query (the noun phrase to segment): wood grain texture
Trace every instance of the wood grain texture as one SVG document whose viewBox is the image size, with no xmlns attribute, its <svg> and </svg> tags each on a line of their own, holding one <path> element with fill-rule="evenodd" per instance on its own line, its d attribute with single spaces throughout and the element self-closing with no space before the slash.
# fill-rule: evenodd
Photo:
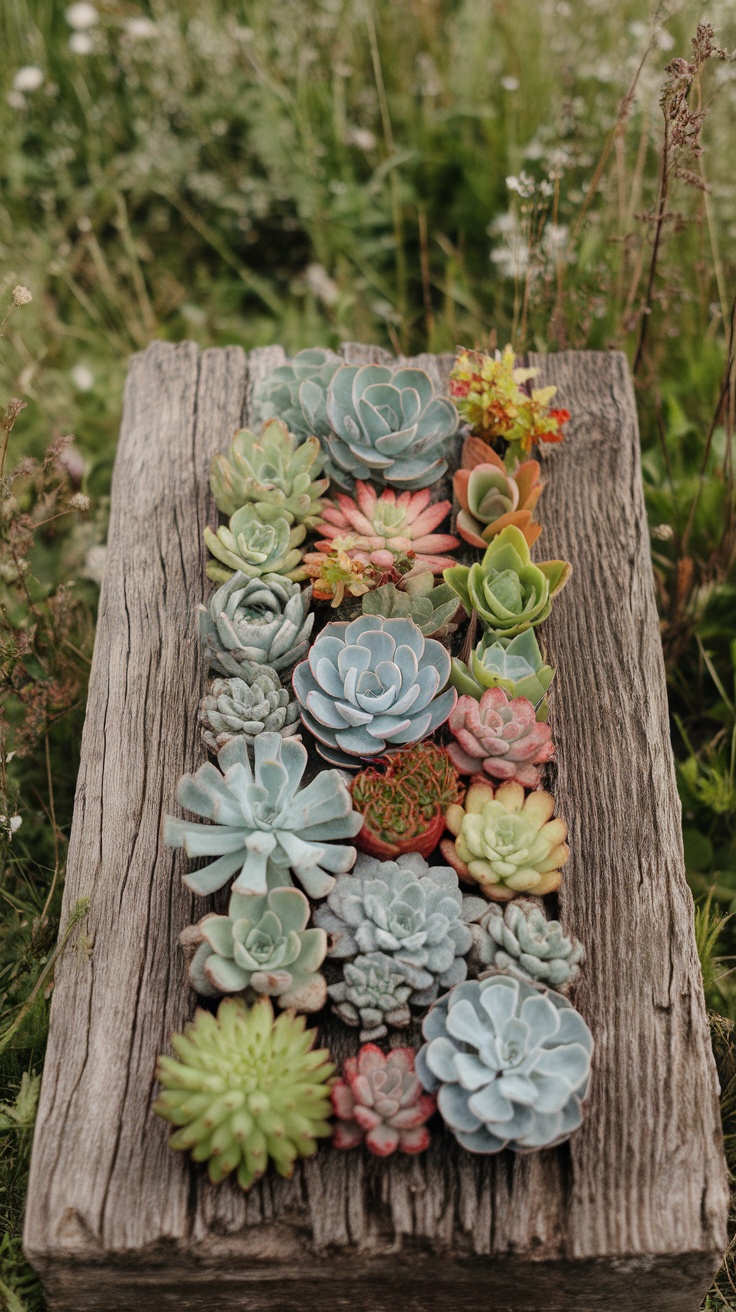
<svg viewBox="0 0 736 1312">
<path fill-rule="evenodd" d="M 474 1159 L 441 1134 L 423 1158 L 383 1161 L 324 1149 L 288 1182 L 267 1178 L 246 1197 L 229 1184 L 218 1189 L 165 1145 L 169 1130 L 150 1113 L 155 1058 L 193 1010 L 176 936 L 208 907 L 181 885 L 182 856 L 163 848 L 159 830 L 181 774 L 202 762 L 195 713 L 204 678 L 192 613 L 207 590 L 201 530 L 215 515 L 207 484 L 209 459 L 250 411 L 254 385 L 284 357 L 279 348 L 198 352 L 195 346 L 155 344 L 131 362 L 115 476 L 110 535 L 66 884 L 65 911 L 83 894 L 92 895 L 87 930 L 92 947 L 67 952 L 58 969 L 29 1191 L 25 1250 L 42 1273 L 53 1309 L 221 1308 L 271 1311 L 357 1305 L 365 1312 L 473 1307 L 492 1281 L 495 1310 L 630 1309 L 634 1281 L 638 1304 L 651 1312 L 693 1312 L 725 1245 L 726 1190 L 717 1097 L 684 872 L 663 673 L 641 485 L 634 397 L 622 355 L 569 353 L 535 360 L 573 414 L 569 436 L 545 461 L 543 555 L 566 555 L 575 570 L 542 633 L 557 674 L 552 705 L 559 757 L 553 791 L 571 829 L 572 854 L 559 900 L 563 922 L 588 945 L 588 966 L 575 998 L 596 1039 L 595 1074 L 585 1124 L 567 1146 L 523 1158 Z M 347 360 L 388 359 L 379 348 L 346 346 Z M 419 357 L 439 381 L 446 378 L 450 357 Z M 346 1051 L 355 1035 L 330 1021 L 329 1040 Z"/>
</svg>

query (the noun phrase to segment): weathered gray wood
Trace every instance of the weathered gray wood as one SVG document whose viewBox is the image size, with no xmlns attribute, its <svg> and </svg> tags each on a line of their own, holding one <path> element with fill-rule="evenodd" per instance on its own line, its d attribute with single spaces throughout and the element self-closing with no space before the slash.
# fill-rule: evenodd
<svg viewBox="0 0 736 1312">
<path fill-rule="evenodd" d="M 576 571 L 542 633 L 558 673 L 554 689 L 558 809 L 571 825 L 572 851 L 560 899 L 564 923 L 589 946 L 587 971 L 575 997 L 596 1037 L 595 1077 L 585 1125 L 566 1147 L 524 1158 L 474 1159 L 441 1135 L 422 1159 L 382 1162 L 324 1149 L 288 1182 L 268 1179 L 245 1197 L 232 1185 L 210 1188 L 200 1171 L 166 1149 L 167 1128 L 149 1113 L 155 1057 L 192 1011 L 177 935 L 204 907 L 181 886 L 181 857 L 162 848 L 159 829 L 181 773 L 202 762 L 194 717 L 203 676 L 191 614 L 206 590 L 201 530 L 214 513 L 207 486 L 208 459 L 249 411 L 254 382 L 284 357 L 279 347 L 244 353 L 155 344 L 132 361 L 115 475 L 109 552 L 91 683 L 65 898 L 67 911 L 81 894 L 90 894 L 89 951 L 69 951 L 58 968 L 30 1185 L 25 1250 L 42 1273 L 53 1309 L 242 1308 L 252 1312 L 358 1306 L 365 1312 L 477 1307 L 478 1301 L 522 1312 L 645 1308 L 650 1312 L 693 1312 L 725 1246 L 726 1191 L 717 1098 L 683 866 L 662 665 L 639 470 L 635 402 L 622 355 L 568 353 L 535 361 L 573 414 L 568 439 L 548 456 L 542 510 L 544 555 L 567 555 Z M 384 358 L 378 349 L 348 346 L 347 359 Z M 330 1040 L 349 1048 L 355 1037 L 330 1025 Z M 449 358 L 420 360 L 446 378 Z"/>
</svg>

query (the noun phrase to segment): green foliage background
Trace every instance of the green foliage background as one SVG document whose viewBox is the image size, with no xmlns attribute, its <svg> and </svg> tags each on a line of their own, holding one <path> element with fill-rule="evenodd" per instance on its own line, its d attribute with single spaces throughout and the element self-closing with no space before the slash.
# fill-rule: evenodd
<svg viewBox="0 0 736 1312">
<path fill-rule="evenodd" d="M 91 498 L 87 515 L 41 524 L 29 557 L 39 606 L 70 584 L 76 601 L 58 711 L 44 722 L 31 752 L 17 685 L 7 673 L 11 638 L 43 631 L 33 610 L 3 598 L 3 743 L 17 752 L 4 773 L 4 815 L 21 814 L 22 828 L 2 839 L 0 959 L 0 1206 L 0 1297 L 13 1312 L 43 1306 L 38 1285 L 22 1258 L 19 1239 L 33 1108 L 42 1058 L 63 872 L 110 481 L 127 357 L 154 337 L 250 347 L 280 340 L 288 350 L 353 338 L 412 352 L 512 340 L 517 349 L 622 348 L 636 367 L 643 457 L 690 876 L 708 1001 L 721 1015 L 716 1040 L 729 1118 L 736 1100 L 731 1022 L 736 1014 L 730 961 L 736 941 L 736 660 L 733 462 L 734 374 L 732 358 L 736 212 L 732 141 L 736 64 L 714 55 L 690 77 L 679 147 L 658 103 L 672 58 L 689 59 L 701 5 L 661 3 L 649 13 L 635 0 L 309 0 L 99 0 L 95 24 L 73 26 L 58 0 L 4 0 L 0 14 L 0 293 L 25 284 L 34 301 L 11 312 L 0 343 L 0 397 L 28 403 L 10 435 L 8 465 L 43 454 L 54 437 L 74 432 L 71 484 Z M 5 522 L 44 503 L 34 480 L 3 490 Z M 736 46 L 736 14 L 725 0 L 706 10 L 725 51 Z M 23 687 L 49 679 L 48 665 L 25 658 Z M 707 1305 L 733 1306 L 727 1270 Z M 28 90 L 28 67 L 41 70 L 40 85 Z"/>
</svg>

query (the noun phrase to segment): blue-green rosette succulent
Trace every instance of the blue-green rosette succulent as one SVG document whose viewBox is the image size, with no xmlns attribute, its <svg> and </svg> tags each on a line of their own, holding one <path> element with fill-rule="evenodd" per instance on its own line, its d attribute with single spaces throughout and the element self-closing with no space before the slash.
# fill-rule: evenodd
<svg viewBox="0 0 736 1312">
<path fill-rule="evenodd" d="M 278 418 L 300 442 L 312 435 L 322 439 L 329 431 L 326 409 L 327 392 L 331 380 L 341 363 L 341 359 L 332 350 L 318 349 L 304 349 L 270 373 L 256 388 L 254 401 L 257 418 L 262 422 Z"/>
<path fill-rule="evenodd" d="M 472 1152 L 488 1155 L 508 1148 L 521 1153 L 552 1146 L 568 1138 L 583 1122 L 582 1104 L 588 1091 L 593 1040 L 585 1020 L 561 994 L 499 973 L 486 979 L 459 984 L 432 1006 L 422 1025 L 426 1042 L 416 1057 L 416 1071 L 426 1091 L 437 1093 L 439 1112 L 461 1146 Z"/>
</svg>

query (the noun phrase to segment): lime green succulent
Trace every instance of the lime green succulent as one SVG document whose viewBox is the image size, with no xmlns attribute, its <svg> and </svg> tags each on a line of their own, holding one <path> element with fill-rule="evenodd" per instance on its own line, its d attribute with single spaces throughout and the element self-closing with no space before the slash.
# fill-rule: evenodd
<svg viewBox="0 0 736 1312">
<path fill-rule="evenodd" d="M 296 523 L 312 528 L 319 522 L 323 506 L 322 498 L 330 483 L 327 478 L 317 479 L 325 460 L 317 437 L 309 437 L 299 445 L 296 438 L 279 419 L 272 419 L 264 425 L 260 435 L 245 429 L 236 432 L 228 454 L 215 454 L 212 462 L 210 482 L 217 506 L 224 514 L 231 516 L 244 505 L 252 503 L 259 512 L 274 506 L 290 525 Z"/>
<path fill-rule="evenodd" d="M 260 508 L 250 503 L 238 509 L 231 517 L 228 526 L 221 526 L 216 532 L 207 526 L 204 531 L 205 542 L 215 559 L 208 562 L 206 573 L 214 582 L 227 582 L 236 571 L 253 578 L 274 573 L 293 581 L 306 577 L 301 564 L 303 553 L 299 548 L 306 535 L 305 524 L 292 525 L 277 506 L 264 505 Z"/>
<path fill-rule="evenodd" d="M 312 1050 L 318 1031 L 305 1029 L 305 1018 L 286 1011 L 276 1019 L 270 999 L 264 995 L 249 1009 L 240 998 L 223 999 L 216 1015 L 200 1009 L 182 1034 L 171 1037 L 176 1057 L 160 1056 L 156 1074 L 162 1090 L 153 1105 L 154 1113 L 178 1127 L 168 1142 L 172 1150 L 189 1150 L 195 1162 L 207 1162 L 211 1182 L 218 1183 L 235 1171 L 240 1188 L 247 1190 L 265 1173 L 270 1161 L 281 1176 L 290 1177 L 297 1158 L 313 1156 L 319 1139 L 330 1135 L 331 1104 L 329 1082 L 335 1070 L 326 1049 Z"/>
<path fill-rule="evenodd" d="M 512 637 L 542 622 L 550 614 L 552 598 L 564 587 L 571 573 L 571 565 L 562 561 L 532 562 L 527 542 L 519 527 L 509 525 L 494 538 L 480 561 L 468 566 L 454 566 L 444 571 L 444 578 L 458 595 L 468 613 L 476 612 L 485 626 L 495 634 Z"/>
<path fill-rule="evenodd" d="M 554 675 L 553 667 L 545 664 L 533 629 L 529 628 L 511 639 L 486 632 L 471 654 L 469 667 L 458 658 L 453 659 L 450 681 L 460 694 L 471 695 L 479 699 L 487 688 L 501 687 L 512 697 L 526 697 L 537 709 L 537 719 L 546 719 L 547 706 L 545 699 Z"/>
</svg>

